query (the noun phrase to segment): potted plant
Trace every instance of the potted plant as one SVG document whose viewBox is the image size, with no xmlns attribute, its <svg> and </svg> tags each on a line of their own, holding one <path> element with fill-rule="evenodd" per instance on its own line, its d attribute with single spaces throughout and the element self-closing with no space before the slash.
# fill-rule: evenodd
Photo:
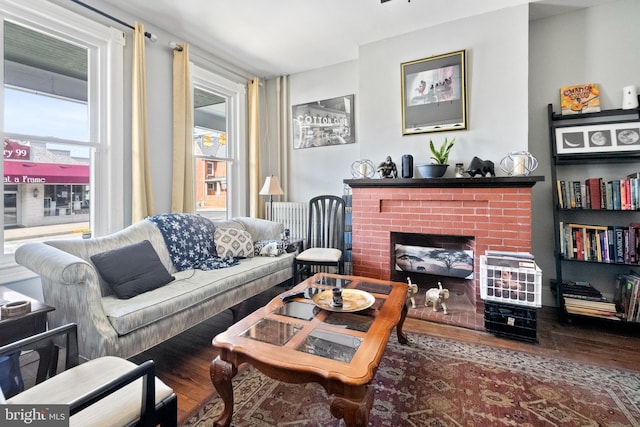
<svg viewBox="0 0 640 427">
<path fill-rule="evenodd" d="M 455 142 L 455 137 L 450 141 L 446 138 L 439 148 L 436 148 L 432 140 L 430 140 L 429 146 L 432 156 L 430 157 L 434 162 L 431 164 L 423 164 L 417 166 L 420 173 L 424 178 L 442 177 L 445 173 L 449 165 L 448 160 L 450 152 Z"/>
</svg>

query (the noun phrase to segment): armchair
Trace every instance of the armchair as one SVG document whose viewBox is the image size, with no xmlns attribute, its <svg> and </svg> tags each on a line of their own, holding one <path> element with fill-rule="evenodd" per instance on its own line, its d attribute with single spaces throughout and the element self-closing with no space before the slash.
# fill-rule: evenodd
<svg viewBox="0 0 640 427">
<path fill-rule="evenodd" d="M 63 344 L 65 357 L 63 372 L 57 373 L 58 351 L 53 352 L 51 360 L 41 359 L 39 363 L 46 363 L 50 376 L 31 387 L 7 400 L 7 404 L 35 404 L 39 405 L 54 404 L 69 404 L 70 426 L 152 426 L 159 425 L 167 427 L 177 425 L 177 398 L 173 391 L 154 375 L 154 361 L 148 361 L 138 365 L 120 357 L 105 356 L 79 364 L 77 336 L 77 328 L 75 324 L 68 324 L 7 345 L 0 347 L 0 357 L 51 346 L 56 342 Z"/>
</svg>

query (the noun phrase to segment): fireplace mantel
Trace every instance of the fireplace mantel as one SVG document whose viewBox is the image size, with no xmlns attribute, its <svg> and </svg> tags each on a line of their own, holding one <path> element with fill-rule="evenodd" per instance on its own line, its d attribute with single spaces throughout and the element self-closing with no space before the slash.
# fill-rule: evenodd
<svg viewBox="0 0 640 427">
<path fill-rule="evenodd" d="M 353 188 L 368 188 L 372 187 L 389 188 L 469 188 L 514 187 L 532 187 L 537 182 L 544 181 L 544 176 L 518 176 L 516 177 L 480 177 L 448 178 L 398 178 L 372 179 L 368 178 L 360 179 L 345 179 L 343 182 Z"/>
</svg>

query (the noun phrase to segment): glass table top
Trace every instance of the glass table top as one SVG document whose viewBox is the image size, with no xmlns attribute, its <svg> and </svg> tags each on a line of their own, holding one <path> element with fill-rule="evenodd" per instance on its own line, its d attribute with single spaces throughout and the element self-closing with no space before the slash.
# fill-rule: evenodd
<svg viewBox="0 0 640 427">
<path fill-rule="evenodd" d="M 362 341 L 362 338 L 320 329 L 316 329 L 307 336 L 303 342 L 296 350 L 342 362 L 349 363 L 355 354 Z"/>
<path fill-rule="evenodd" d="M 287 323 L 268 318 L 264 318 L 259 321 L 241 334 L 239 335 L 241 336 L 276 345 L 281 346 L 287 343 L 298 331 L 302 329 L 301 325 Z"/>
</svg>

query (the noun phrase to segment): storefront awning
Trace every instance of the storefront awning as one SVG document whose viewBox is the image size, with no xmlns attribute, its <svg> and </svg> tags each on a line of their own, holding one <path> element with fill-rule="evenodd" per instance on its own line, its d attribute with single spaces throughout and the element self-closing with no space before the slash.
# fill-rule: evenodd
<svg viewBox="0 0 640 427">
<path fill-rule="evenodd" d="M 28 162 L 16 161 L 4 161 L 4 184 L 89 184 L 89 179 L 90 171 L 88 165 L 76 165 Z"/>
</svg>

